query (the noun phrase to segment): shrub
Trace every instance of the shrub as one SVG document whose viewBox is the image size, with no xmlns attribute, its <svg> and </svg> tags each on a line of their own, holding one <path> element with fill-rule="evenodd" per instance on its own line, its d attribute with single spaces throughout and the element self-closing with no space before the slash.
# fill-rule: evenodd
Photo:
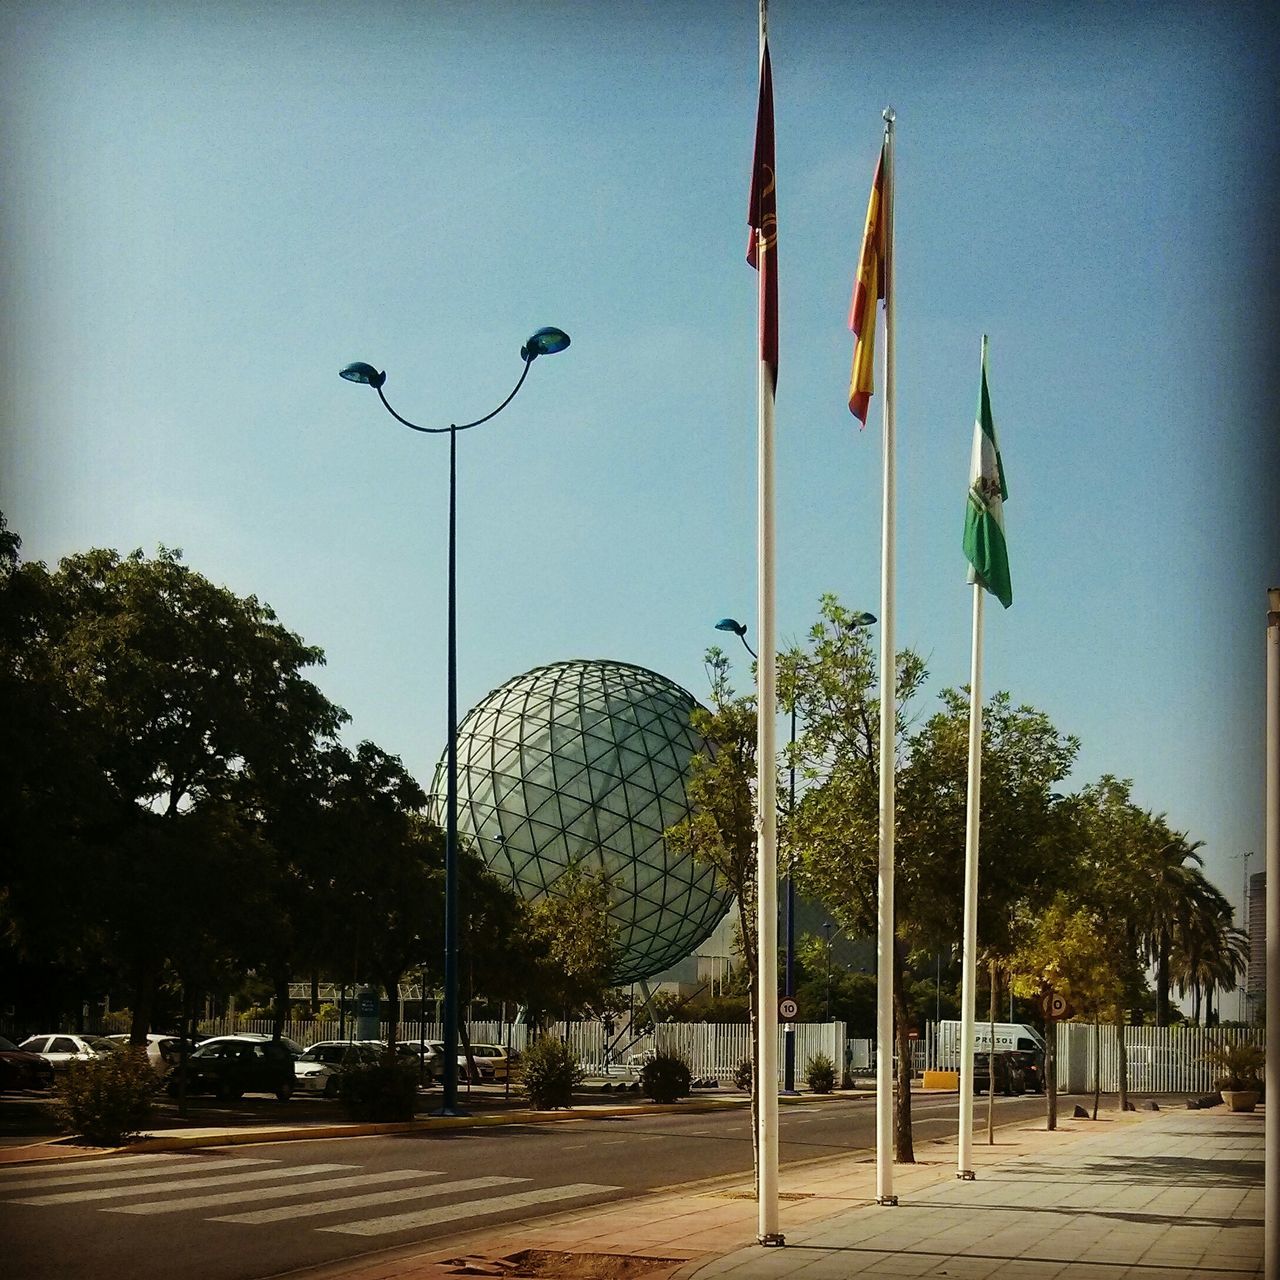
<svg viewBox="0 0 1280 1280">
<path fill-rule="evenodd" d="M 417 1099 L 418 1073 L 415 1064 L 382 1058 L 375 1062 L 354 1063 L 343 1067 L 339 1073 L 339 1096 L 352 1119 L 374 1122 L 408 1121 L 414 1117 Z"/>
<path fill-rule="evenodd" d="M 687 1062 L 677 1054 L 663 1051 L 651 1055 L 643 1065 L 640 1075 L 641 1091 L 655 1103 L 671 1103 L 689 1094 L 691 1086 L 691 1069 Z"/>
<path fill-rule="evenodd" d="M 806 1078 L 812 1092 L 822 1094 L 831 1093 L 835 1085 L 835 1070 L 834 1063 L 827 1055 L 820 1053 L 809 1059 L 806 1068 Z"/>
<path fill-rule="evenodd" d="M 329 1002 L 321 1005 L 315 1016 L 316 1021 L 323 1023 L 335 1022 L 339 1020 L 339 1011 L 337 1007 Z"/>
<path fill-rule="evenodd" d="M 1221 1073 L 1215 1080 L 1215 1088 L 1236 1091 L 1259 1090 L 1261 1086 L 1259 1074 L 1265 1063 L 1265 1053 L 1261 1047 L 1247 1042 L 1235 1042 L 1210 1046 L 1205 1052 L 1204 1058 Z"/>
<path fill-rule="evenodd" d="M 522 1059 L 522 1083 L 533 1107 L 539 1110 L 562 1108 L 570 1106 L 573 1089 L 583 1081 L 584 1074 L 577 1057 L 567 1044 L 551 1037 L 543 1037 L 527 1048 Z"/>
<path fill-rule="evenodd" d="M 752 1085 L 752 1077 L 753 1073 L 751 1060 L 748 1058 L 739 1063 L 733 1074 L 733 1083 L 739 1089 L 746 1092 L 750 1092 Z"/>
<path fill-rule="evenodd" d="M 144 1055 L 121 1051 L 87 1062 L 73 1064 L 53 1109 L 54 1118 L 66 1132 L 82 1135 L 92 1145 L 119 1146 L 138 1136 L 152 1114 L 158 1079 Z"/>
</svg>

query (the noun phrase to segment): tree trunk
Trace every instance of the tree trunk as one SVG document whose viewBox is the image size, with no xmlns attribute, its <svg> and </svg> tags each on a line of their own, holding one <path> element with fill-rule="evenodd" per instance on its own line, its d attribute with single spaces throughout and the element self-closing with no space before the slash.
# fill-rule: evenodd
<svg viewBox="0 0 1280 1280">
<path fill-rule="evenodd" d="M 272 1038 L 277 1041 L 282 1037 L 289 1007 L 289 974 L 286 972 L 275 976 L 274 983 L 274 991 L 272 1025 Z"/>
<path fill-rule="evenodd" d="M 895 1160 L 900 1163 L 914 1163 L 911 1109 L 912 1045 L 910 1037 L 910 1011 L 905 998 L 904 970 L 905 966 L 901 944 L 895 937 L 893 947 L 893 966 L 894 970 L 893 993 L 898 1058 L 897 1089 L 894 1101 L 894 1134 Z"/>
<path fill-rule="evenodd" d="M 146 1035 L 150 1031 L 157 982 L 156 975 L 153 971 L 138 972 L 135 980 L 130 1035 L 130 1047 L 143 1047 L 147 1044 Z"/>
<path fill-rule="evenodd" d="M 310 980 L 310 1011 L 313 1018 L 318 1014 L 320 1006 L 318 989 L 319 985 L 319 972 L 313 969 Z"/>
<path fill-rule="evenodd" d="M 748 907 L 739 897 L 740 927 L 744 960 L 747 972 L 748 998 L 748 1019 L 751 1035 L 751 1082 L 750 1103 L 753 1167 L 753 1187 L 758 1198 L 760 1174 L 760 1150 L 759 1117 L 761 1092 L 759 1049 L 759 1035 L 760 1015 L 758 983 L 758 949 L 755 943 L 755 932 Z"/>
<path fill-rule="evenodd" d="M 1095 1121 L 1098 1117 L 1100 1101 L 1100 1079 L 1101 1057 L 1100 1028 L 1100 1019 L 1095 1011 L 1094 1026 L 1094 1093 L 1092 1117 Z"/>
<path fill-rule="evenodd" d="M 1117 1009 L 1116 1024 L 1118 1039 L 1118 1106 L 1122 1112 L 1128 1110 L 1127 1050 L 1125 1036 L 1125 1021 L 1123 1009 Z"/>
<path fill-rule="evenodd" d="M 1170 1021 L 1170 949 L 1167 931 L 1162 928 L 1157 937 L 1156 992 L 1156 1025 L 1162 1027 L 1167 1026 Z"/>
<path fill-rule="evenodd" d="M 993 959 L 989 963 L 990 985 L 989 1020 L 990 1028 L 989 1074 L 987 1132 L 989 1146 L 994 1144 L 994 1103 L 996 1084 L 996 1071 L 995 1024 L 998 1014 L 998 983 L 997 962 Z"/>
<path fill-rule="evenodd" d="M 1048 1131 L 1055 1131 L 1057 1126 L 1056 1031 L 1056 1020 L 1051 1014 L 1046 1014 L 1046 1042 L 1045 1067 L 1047 1119 L 1046 1126 Z"/>
</svg>

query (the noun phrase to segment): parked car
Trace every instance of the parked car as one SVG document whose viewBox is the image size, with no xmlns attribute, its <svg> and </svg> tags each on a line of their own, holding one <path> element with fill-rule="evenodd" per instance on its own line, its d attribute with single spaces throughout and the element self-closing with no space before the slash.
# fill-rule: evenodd
<svg viewBox="0 0 1280 1280">
<path fill-rule="evenodd" d="M 443 1041 L 397 1041 L 395 1050 L 399 1056 L 421 1066 L 428 1082 L 440 1080 L 443 1074 Z M 475 1071 L 470 1071 L 465 1054 L 459 1051 L 457 1058 L 459 1079 L 473 1083 L 492 1082 L 495 1077 L 495 1070 L 491 1060 L 475 1056 Z M 385 1052 L 386 1045 L 379 1041 L 360 1042 L 373 1046 L 378 1052 Z"/>
<path fill-rule="evenodd" d="M 375 1049 L 363 1042 L 323 1041 L 309 1046 L 295 1062 L 295 1082 L 299 1091 L 318 1094 L 331 1098 L 337 1096 L 339 1088 L 339 1072 L 346 1066 L 377 1062 L 379 1055 Z"/>
<path fill-rule="evenodd" d="M 279 1100 L 285 1101 L 293 1094 L 296 1084 L 295 1059 L 288 1040 L 274 1041 L 270 1037 L 246 1034 L 210 1038 L 199 1045 L 186 1061 L 187 1091 L 193 1093 L 212 1093 L 221 1099 L 233 1100 L 245 1093 L 274 1093 Z M 178 1073 L 182 1067 L 171 1069 L 166 1088 L 172 1096 L 179 1092 Z"/>
<path fill-rule="evenodd" d="M 28 1089 L 48 1089 L 53 1087 L 54 1073 L 51 1064 L 41 1055 L 19 1047 L 5 1037 L 0 1037 L 0 1092 Z"/>
<path fill-rule="evenodd" d="M 494 1080 L 507 1080 L 511 1070 L 511 1062 L 506 1049 L 500 1045 L 490 1044 L 473 1043 L 471 1047 L 473 1056 L 476 1060 L 478 1066 L 482 1066 L 486 1062 L 492 1066 Z"/>
<path fill-rule="evenodd" d="M 1025 1093 L 1025 1078 L 1022 1063 L 1016 1051 L 1003 1050 L 995 1053 L 995 1090 L 1007 1095 Z M 990 1069 L 991 1055 L 985 1052 L 975 1053 L 973 1088 L 975 1093 L 987 1091 L 990 1086 Z"/>
<path fill-rule="evenodd" d="M 29 1037 L 21 1043 L 20 1048 L 39 1055 L 57 1072 L 65 1071 L 72 1063 L 91 1061 L 108 1054 L 121 1052 L 120 1047 L 104 1037 L 60 1033 L 56 1034 L 43 1034 Z"/>
<path fill-rule="evenodd" d="M 181 1058 L 183 1039 L 177 1036 L 154 1033 L 148 1033 L 146 1039 L 146 1053 L 149 1062 L 156 1071 L 163 1073 L 170 1067 L 177 1064 Z M 125 1050 L 129 1048 L 131 1038 L 129 1034 L 113 1034 L 105 1037 Z M 191 1052 L 194 1047 L 188 1044 L 187 1053 Z"/>
</svg>

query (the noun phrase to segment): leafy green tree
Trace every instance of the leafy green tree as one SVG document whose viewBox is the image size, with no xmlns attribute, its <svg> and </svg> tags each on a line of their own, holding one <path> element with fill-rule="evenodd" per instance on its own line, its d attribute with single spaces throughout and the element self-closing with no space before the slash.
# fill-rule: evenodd
<svg viewBox="0 0 1280 1280">
<path fill-rule="evenodd" d="M 576 1013 L 605 1008 L 618 953 L 617 928 L 609 914 L 611 899 L 607 878 L 576 863 L 560 875 L 553 890 L 525 905 L 524 1000 L 531 1021 L 542 1024 L 557 1015 L 567 1018 Z"/>
<path fill-rule="evenodd" d="M 808 785 L 784 834 L 807 892 L 823 902 L 839 924 L 853 936 L 873 936 L 876 930 L 879 823 L 879 707 L 874 695 L 876 666 L 869 635 L 855 616 L 828 595 L 805 648 L 785 653 L 780 683 L 783 702 L 795 699 L 803 727 L 795 755 Z M 969 699 L 963 691 L 944 690 L 941 709 L 913 731 L 913 700 L 927 675 L 921 658 L 906 650 L 897 659 L 898 696 L 895 863 L 894 1008 L 899 1067 L 895 1109 L 896 1159 L 911 1162 L 910 1029 L 916 1019 L 908 979 L 910 954 L 931 955 L 950 946 L 962 930 Z M 1008 954 L 1019 911 L 1046 901 L 1063 866 L 1062 827 L 1055 814 L 1054 788 L 1070 769 L 1079 744 L 1056 730 L 1047 717 L 998 693 L 984 707 L 979 947 L 991 954 Z"/>
<path fill-rule="evenodd" d="M 178 552 L 162 548 L 154 558 L 99 549 L 65 558 L 52 574 L 39 564 L 18 565 L 11 538 L 0 571 L 5 608 L 4 699 L 17 712 L 21 732 L 32 732 L 34 708 L 41 698 L 66 729 L 41 740 L 47 754 L 38 771 L 28 770 L 5 799 L 19 811 L 21 836 L 30 851 L 4 888 L 12 932 L 24 947 L 40 949 L 41 911 L 58 902 L 63 929 L 123 968 L 131 990 L 134 1043 L 144 1039 L 170 956 L 183 944 L 186 926 L 174 904 L 193 899 L 201 884 L 225 874 L 224 858 L 237 863 L 254 852 L 251 823 L 224 821 L 231 807 L 252 815 L 258 789 L 298 768 L 320 740 L 331 739 L 345 716 L 303 674 L 324 655 L 288 630 L 255 597 L 239 597 L 185 566 Z M 234 928 L 226 892 L 202 900 L 208 932 Z M 69 779 L 77 783 L 60 820 L 47 821 Z M 11 759 L 21 748 L 11 729 L 3 753 Z M 50 898 L 50 881 L 63 890 Z"/>
<path fill-rule="evenodd" d="M 667 844 L 675 852 L 689 854 L 715 871 L 720 881 L 732 893 L 738 914 L 738 944 L 742 957 L 752 1035 L 752 1080 L 751 1101 L 754 1169 L 759 1174 L 758 1123 L 759 1101 L 758 1037 L 755 1032 L 759 1014 L 756 863 L 757 853 L 753 790 L 756 782 L 757 726 L 755 697 L 737 695 L 731 683 L 729 659 L 717 646 L 707 650 L 705 665 L 709 681 L 711 708 L 695 707 L 690 722 L 708 745 L 692 758 L 686 791 L 692 815 L 666 831 Z"/>
<path fill-rule="evenodd" d="M 1047 909 L 1030 916 L 1019 943 L 1008 960 L 1015 990 L 1025 998 L 1037 998 L 1050 991 L 1063 996 L 1072 1008 L 1095 1021 L 1095 1026 L 1100 1019 L 1114 1016 L 1117 993 L 1122 989 L 1123 959 L 1116 952 L 1101 916 L 1078 903 L 1069 892 L 1060 891 Z M 1046 1081 L 1047 1129 L 1054 1130 L 1057 1124 L 1056 1021 L 1050 1016 L 1046 1020 Z M 1095 1119 L 1097 1110 L 1097 1079 L 1095 1075 Z"/>
</svg>

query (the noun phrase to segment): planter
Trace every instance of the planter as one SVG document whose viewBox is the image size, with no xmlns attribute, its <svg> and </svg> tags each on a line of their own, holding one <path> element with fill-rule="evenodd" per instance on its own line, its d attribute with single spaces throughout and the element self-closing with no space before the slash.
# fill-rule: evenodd
<svg viewBox="0 0 1280 1280">
<path fill-rule="evenodd" d="M 1221 1095 L 1228 1108 L 1232 1112 L 1253 1112 L 1260 1096 L 1260 1091 L 1251 1089 L 1241 1090 L 1235 1090 L 1221 1089 Z"/>
</svg>

